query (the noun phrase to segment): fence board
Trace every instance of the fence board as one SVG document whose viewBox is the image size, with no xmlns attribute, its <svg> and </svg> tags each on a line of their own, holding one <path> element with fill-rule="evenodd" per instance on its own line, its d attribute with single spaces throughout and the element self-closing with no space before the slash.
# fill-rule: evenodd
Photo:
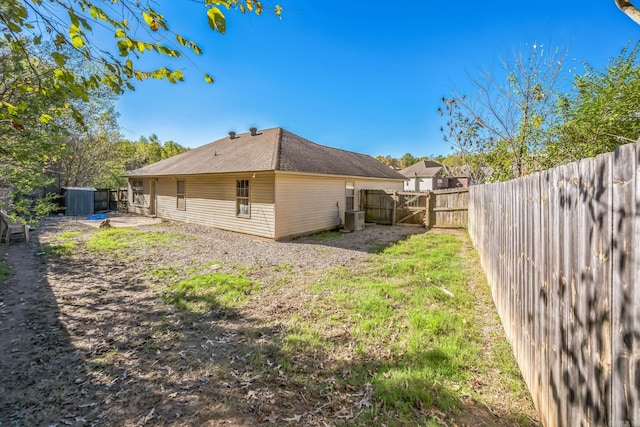
<svg viewBox="0 0 640 427">
<path fill-rule="evenodd" d="M 580 396 L 585 383 L 580 381 L 580 373 L 577 367 L 578 355 L 582 350 L 582 346 L 579 341 L 581 328 L 576 318 L 577 308 L 576 276 L 575 272 L 577 260 L 577 252 L 581 243 L 579 239 L 583 236 L 577 236 L 577 223 L 579 219 L 578 204 L 578 190 L 579 180 L 577 163 L 570 163 L 563 166 L 564 172 L 564 178 L 563 211 L 561 215 L 563 232 L 561 259 L 562 259 L 561 282 L 561 288 L 562 294 L 561 307 L 562 363 L 562 378 L 568 398 L 564 401 L 566 408 L 566 417 L 581 425 L 583 403 Z"/>
<path fill-rule="evenodd" d="M 543 193 L 543 183 L 549 183 L 549 172 L 542 172 L 537 180 L 531 179 L 537 182 L 536 191 L 538 203 L 537 213 L 533 214 L 538 218 L 534 222 L 534 226 L 539 239 L 534 256 L 536 267 L 536 303 L 534 307 L 534 313 L 536 328 L 536 347 L 537 351 L 535 355 L 539 369 L 536 380 L 536 386 L 529 386 L 536 407 L 544 423 L 555 406 L 550 403 L 551 398 L 549 376 L 549 324 L 548 320 L 549 314 L 549 303 L 550 297 L 549 292 L 550 272 L 546 265 L 548 250 L 547 242 L 551 240 L 549 225 L 549 199 L 546 185 Z"/>
<path fill-rule="evenodd" d="M 611 295 L 612 289 L 608 284 L 612 283 L 611 243 L 612 235 L 612 169 L 611 156 L 607 154 L 596 157 L 593 163 L 590 200 L 592 201 L 588 218 L 591 223 L 589 238 L 589 246 L 591 250 L 590 264 L 591 268 L 594 304 L 590 309 L 589 321 L 590 325 L 589 338 L 597 364 L 593 370 L 592 389 L 594 393 L 594 402 L 600 402 L 592 409 L 593 425 L 610 425 L 612 413 L 611 401 L 612 397 L 611 391 L 612 329 Z"/>
<path fill-rule="evenodd" d="M 638 370 L 640 362 L 640 324 L 638 320 L 638 292 L 635 281 L 639 264 L 636 253 L 638 212 L 637 211 L 637 148 L 627 145 L 617 149 L 614 156 L 613 179 L 613 225 L 616 232 L 613 241 L 613 278 L 612 311 L 620 315 L 613 318 L 612 330 L 613 358 L 613 424 L 634 426 L 640 424 L 640 416 L 638 407 L 640 396 L 640 374 Z"/>
</svg>

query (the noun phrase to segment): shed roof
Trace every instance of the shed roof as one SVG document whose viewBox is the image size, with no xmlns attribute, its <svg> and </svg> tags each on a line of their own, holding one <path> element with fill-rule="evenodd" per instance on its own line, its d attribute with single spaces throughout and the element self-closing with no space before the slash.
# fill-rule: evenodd
<svg viewBox="0 0 640 427">
<path fill-rule="evenodd" d="M 349 151 L 319 145 L 281 128 L 274 128 L 260 131 L 253 135 L 249 133 L 236 134 L 235 138 L 227 137 L 142 168 L 127 172 L 126 177 L 142 177 L 220 173 L 266 171 L 281 171 L 380 178 L 403 180 L 403 176 L 370 156 Z"/>
<path fill-rule="evenodd" d="M 412 178 L 416 176 L 421 177 L 434 177 L 443 170 L 443 166 L 437 162 L 424 160 L 426 161 L 421 161 L 399 171 L 404 177 Z"/>
<path fill-rule="evenodd" d="M 89 191 L 96 192 L 97 190 L 96 188 L 92 187 L 77 187 L 67 186 L 63 186 L 62 189 L 69 191 Z"/>
</svg>

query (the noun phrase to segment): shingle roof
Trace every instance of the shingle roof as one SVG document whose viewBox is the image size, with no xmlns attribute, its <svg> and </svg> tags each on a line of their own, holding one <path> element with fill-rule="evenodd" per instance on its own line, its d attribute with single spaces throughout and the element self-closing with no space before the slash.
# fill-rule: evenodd
<svg viewBox="0 0 640 427">
<path fill-rule="evenodd" d="M 255 136 L 245 133 L 239 134 L 233 139 L 227 137 L 142 168 L 127 172 L 124 176 L 133 177 L 179 175 L 238 172 L 268 171 L 272 170 L 335 175 L 357 176 L 392 179 L 405 179 L 400 174 L 370 156 L 316 144 L 281 128 L 275 128 L 256 132 Z"/>
<path fill-rule="evenodd" d="M 439 173 L 443 169 L 442 165 L 436 162 L 432 161 L 421 161 L 399 171 L 403 176 L 412 178 L 416 176 L 421 177 L 432 177 Z"/>
</svg>

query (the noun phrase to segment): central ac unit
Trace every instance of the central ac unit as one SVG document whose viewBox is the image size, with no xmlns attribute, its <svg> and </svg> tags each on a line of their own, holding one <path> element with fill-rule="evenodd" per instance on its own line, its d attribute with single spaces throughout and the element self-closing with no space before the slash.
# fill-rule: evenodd
<svg viewBox="0 0 640 427">
<path fill-rule="evenodd" d="M 365 225 L 365 212 L 357 210 L 352 210 L 348 211 L 345 211 L 345 224 L 344 229 L 347 231 L 359 231 L 364 229 Z"/>
</svg>

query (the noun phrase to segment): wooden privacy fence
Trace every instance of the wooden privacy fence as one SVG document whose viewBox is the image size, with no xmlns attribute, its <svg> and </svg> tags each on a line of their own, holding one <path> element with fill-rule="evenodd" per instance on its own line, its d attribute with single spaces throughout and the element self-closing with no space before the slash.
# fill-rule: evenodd
<svg viewBox="0 0 640 427">
<path fill-rule="evenodd" d="M 450 189 L 422 192 L 389 191 L 381 190 L 361 190 L 360 207 L 365 213 L 365 221 L 374 223 L 391 225 L 400 224 L 424 225 L 429 228 L 458 228 L 467 226 L 468 194 L 468 189 Z"/>
<path fill-rule="evenodd" d="M 425 218 L 425 226 L 428 228 L 457 228 L 466 227 L 468 223 L 468 212 L 469 188 L 462 188 L 460 189 L 455 189 L 437 190 L 430 193 L 429 202 L 429 213 Z"/>
<path fill-rule="evenodd" d="M 472 187 L 470 192 L 469 231 L 491 286 L 494 301 L 544 426 L 640 426 L 640 262 L 640 176 L 639 172 L 640 148 L 632 144 L 620 147 L 615 152 L 569 164 L 512 181 Z"/>
</svg>

